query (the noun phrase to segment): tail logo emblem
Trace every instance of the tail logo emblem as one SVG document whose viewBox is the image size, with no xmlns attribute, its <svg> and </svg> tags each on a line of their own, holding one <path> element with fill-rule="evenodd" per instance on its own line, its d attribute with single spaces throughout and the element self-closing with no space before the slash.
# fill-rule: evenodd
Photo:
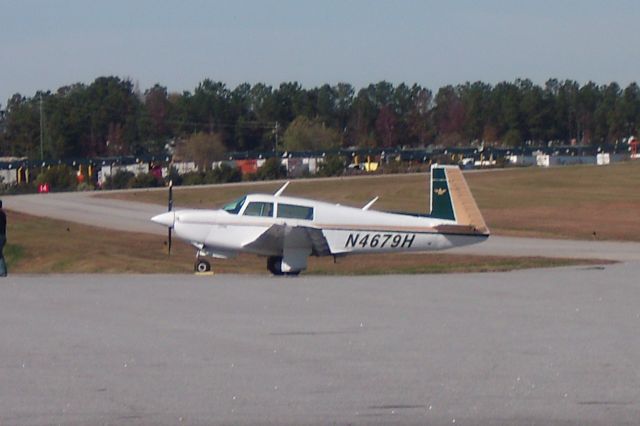
<svg viewBox="0 0 640 426">
<path fill-rule="evenodd" d="M 434 192 L 436 195 L 440 196 L 444 195 L 447 191 L 447 189 L 441 188 L 437 188 L 439 189 L 435 189 Z"/>
</svg>

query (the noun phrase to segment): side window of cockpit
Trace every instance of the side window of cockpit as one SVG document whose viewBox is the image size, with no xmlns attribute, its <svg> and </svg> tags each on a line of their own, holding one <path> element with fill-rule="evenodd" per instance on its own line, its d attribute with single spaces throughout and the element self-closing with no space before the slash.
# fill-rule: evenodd
<svg viewBox="0 0 640 426">
<path fill-rule="evenodd" d="M 273 203 L 263 202 L 250 202 L 247 206 L 243 214 L 249 216 L 273 217 Z"/>
<path fill-rule="evenodd" d="M 314 210 L 312 207 L 308 207 L 295 205 L 279 203 L 278 206 L 277 216 L 281 218 L 288 218 L 308 220 L 313 220 L 314 216 Z"/>
<path fill-rule="evenodd" d="M 238 214 L 242 207 L 245 201 L 246 197 L 242 197 L 238 199 L 237 199 L 230 203 L 224 206 L 223 209 L 224 210 L 231 214 Z"/>
</svg>

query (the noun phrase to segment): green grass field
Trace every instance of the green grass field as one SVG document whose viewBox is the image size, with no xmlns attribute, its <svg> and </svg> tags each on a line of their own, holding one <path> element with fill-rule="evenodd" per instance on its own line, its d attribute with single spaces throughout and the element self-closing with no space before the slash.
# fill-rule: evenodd
<svg viewBox="0 0 640 426">
<path fill-rule="evenodd" d="M 625 240 L 640 241 L 640 193 L 636 190 L 640 172 L 640 161 L 603 167 L 576 166 L 545 169 L 533 168 L 490 171 L 466 174 L 467 180 L 492 231 L 497 234 L 568 238 Z M 172 257 L 167 257 L 164 238 L 146 234 L 116 232 L 88 226 L 40 218 L 9 212 L 8 241 L 5 251 L 10 273 L 80 273 L 84 272 L 191 273 L 195 250 L 181 242 L 175 243 Z M 526 268 L 599 263 L 603 261 L 589 260 L 453 255 L 442 253 L 427 254 L 365 255 L 342 258 L 334 265 L 332 258 L 310 258 L 308 274 L 356 274 L 425 273 L 499 271 Z M 426 212 L 428 204 L 427 175 L 386 175 L 329 180 L 317 179 L 293 181 L 287 190 L 287 194 L 319 199 L 348 205 L 361 206 L 375 196 L 381 196 L 375 208 L 384 210 Z M 208 188 L 178 188 L 175 192 L 176 207 L 217 207 L 247 192 L 274 192 L 281 183 L 260 183 L 249 187 L 242 185 L 220 186 Z M 265 259 L 257 256 L 241 255 L 235 259 L 213 262 L 216 272 L 266 274 Z M 108 193 L 99 195 L 162 204 L 166 203 L 166 191 L 140 191 L 131 193 Z"/>
<path fill-rule="evenodd" d="M 529 236 L 538 237 L 640 241 L 640 160 L 605 166 L 572 166 L 549 168 L 515 168 L 464 174 L 492 232 L 499 235 Z M 286 191 L 287 195 L 300 196 L 360 207 L 376 196 L 381 196 L 374 209 L 426 213 L 428 209 L 428 176 L 412 174 L 358 177 L 335 180 L 316 179 L 293 181 Z M 281 183 L 260 183 L 250 187 L 242 186 L 220 186 L 208 188 L 178 188 L 175 192 L 175 206 L 180 207 L 211 208 L 217 207 L 247 192 L 274 192 Z M 133 193 L 105 194 L 113 197 L 162 204 L 166 203 L 166 191 L 140 191 Z"/>
<path fill-rule="evenodd" d="M 147 234 L 120 232 L 55 220 L 38 218 L 9 211 L 8 235 L 9 241 L 5 249 L 5 255 L 10 273 L 191 273 L 194 259 L 194 249 L 180 241 L 175 244 L 171 256 L 167 256 L 164 238 Z M 404 254 L 353 256 L 339 259 L 335 265 L 332 258 L 310 258 L 309 274 L 370 274 L 467 272 L 500 271 L 527 268 L 603 263 L 599 261 L 587 260 L 454 255 L 435 253 L 431 254 Z M 234 259 L 214 262 L 215 272 L 232 273 L 267 274 L 265 258 L 252 255 L 241 255 Z"/>
</svg>

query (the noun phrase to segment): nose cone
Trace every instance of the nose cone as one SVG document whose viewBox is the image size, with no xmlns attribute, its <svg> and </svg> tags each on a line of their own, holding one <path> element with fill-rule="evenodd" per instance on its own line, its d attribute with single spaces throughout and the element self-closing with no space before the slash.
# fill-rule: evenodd
<svg viewBox="0 0 640 426">
<path fill-rule="evenodd" d="M 174 226 L 175 218 L 175 213 L 172 211 L 164 213 L 155 216 L 151 218 L 151 221 L 168 227 L 172 227 Z"/>
</svg>

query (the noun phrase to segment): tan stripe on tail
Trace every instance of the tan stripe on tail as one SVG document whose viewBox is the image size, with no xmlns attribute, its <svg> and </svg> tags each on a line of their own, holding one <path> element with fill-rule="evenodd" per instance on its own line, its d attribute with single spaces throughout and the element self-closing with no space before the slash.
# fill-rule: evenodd
<svg viewBox="0 0 640 426">
<path fill-rule="evenodd" d="M 458 167 L 446 167 L 446 174 L 450 193 L 453 204 L 456 220 L 459 225 L 466 225 L 471 226 L 477 232 L 483 234 L 489 234 L 489 230 L 477 205 L 462 173 Z"/>
</svg>

